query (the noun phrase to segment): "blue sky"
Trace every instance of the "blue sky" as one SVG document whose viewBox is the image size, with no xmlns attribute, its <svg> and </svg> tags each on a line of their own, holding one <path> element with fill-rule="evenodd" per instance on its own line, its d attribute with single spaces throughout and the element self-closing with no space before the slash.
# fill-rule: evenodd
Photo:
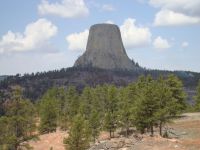
<svg viewBox="0 0 200 150">
<path fill-rule="evenodd" d="M 85 50 L 89 27 L 94 24 L 99 23 L 113 23 L 118 25 L 121 31 L 122 37 L 128 56 L 136 61 L 143 67 L 154 69 L 181 70 L 187 70 L 200 72 L 200 0 L 194 0 L 192 1 L 186 0 L 99 0 L 20 0 L 16 1 L 10 0 L 2 0 L 0 7 L 1 12 L 0 15 L 1 22 L 0 29 L 0 75 L 22 73 L 20 74 L 41 71 L 45 71 L 69 67 L 73 66 L 74 62 Z"/>
</svg>

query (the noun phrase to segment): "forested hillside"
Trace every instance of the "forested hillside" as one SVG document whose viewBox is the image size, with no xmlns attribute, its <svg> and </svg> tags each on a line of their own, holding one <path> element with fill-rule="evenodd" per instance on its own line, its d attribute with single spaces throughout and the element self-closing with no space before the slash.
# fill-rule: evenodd
<svg viewBox="0 0 200 150">
<path fill-rule="evenodd" d="M 90 142 L 94 142 L 99 135 L 100 131 L 108 131 L 112 139 L 117 128 L 122 128 L 125 133 L 125 137 L 129 136 L 131 127 L 136 127 L 137 131 L 141 133 L 150 132 L 152 137 L 154 134 L 154 128 L 159 127 L 161 136 L 164 136 L 163 127 L 167 122 L 187 108 L 186 97 L 181 80 L 179 80 L 175 75 L 170 75 L 165 78 L 161 76 L 155 81 L 149 74 L 147 77 L 142 76 L 135 82 L 123 87 L 118 87 L 114 85 L 105 84 L 94 88 L 86 87 L 80 93 L 74 86 L 70 86 L 66 89 L 63 87 L 49 89 L 41 98 L 37 103 L 33 103 L 27 99 L 24 98 L 22 94 L 23 89 L 18 86 L 12 87 L 12 93 L 9 101 L 3 104 L 3 108 L 0 120 L 1 129 L 0 132 L 0 143 L 2 147 L 10 149 L 16 149 L 26 145 L 21 145 L 23 141 L 25 141 L 31 138 L 38 132 L 42 134 L 54 132 L 58 127 L 63 130 L 69 130 L 69 138 L 64 139 L 64 143 L 71 149 L 80 150 L 88 149 Z"/>
<path fill-rule="evenodd" d="M 46 72 L 41 72 L 29 74 L 25 74 L 22 76 L 18 74 L 14 76 L 9 76 L 4 80 L 0 84 L 0 90 L 4 91 L 4 98 L 8 97 L 11 86 L 20 85 L 24 90 L 23 95 L 28 98 L 34 101 L 41 97 L 41 95 L 51 87 L 58 87 L 62 86 L 66 87 L 71 85 L 76 87 L 78 91 L 81 91 L 85 86 L 89 86 L 94 87 L 98 85 L 101 85 L 105 83 L 110 84 L 114 84 L 117 86 L 124 86 L 131 82 L 134 82 L 141 75 L 146 75 L 150 74 L 153 78 L 157 78 L 160 75 L 166 76 L 172 73 L 177 75 L 183 82 L 185 88 L 190 98 L 194 95 L 194 90 L 200 77 L 200 73 L 191 72 L 183 71 L 173 71 L 175 72 L 169 71 L 152 70 L 144 69 L 139 69 L 132 71 L 109 70 L 105 70 L 96 68 L 81 68 L 73 67 L 59 70 L 55 70 Z"/>
</svg>

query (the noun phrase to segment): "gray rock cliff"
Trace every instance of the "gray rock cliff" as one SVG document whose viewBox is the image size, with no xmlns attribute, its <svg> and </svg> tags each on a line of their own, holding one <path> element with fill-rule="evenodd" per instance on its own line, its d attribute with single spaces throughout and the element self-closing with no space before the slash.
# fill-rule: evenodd
<svg viewBox="0 0 200 150">
<path fill-rule="evenodd" d="M 97 24 L 90 27 L 89 35 L 86 50 L 83 55 L 78 58 L 75 63 L 74 66 L 84 67 L 88 67 L 88 66 L 100 68 L 105 69 L 112 69 L 129 70 L 133 70 L 135 67 L 134 63 L 129 59 L 127 55 L 122 42 L 121 35 L 120 31 L 117 25 L 109 24 Z"/>
</svg>

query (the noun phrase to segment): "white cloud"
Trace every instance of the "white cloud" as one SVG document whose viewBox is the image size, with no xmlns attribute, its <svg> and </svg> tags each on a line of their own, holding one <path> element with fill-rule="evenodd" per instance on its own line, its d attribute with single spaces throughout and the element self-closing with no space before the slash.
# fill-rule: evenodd
<svg viewBox="0 0 200 150">
<path fill-rule="evenodd" d="M 137 47 L 142 47 L 147 45 L 150 44 L 151 40 L 151 33 L 148 27 L 142 27 L 136 26 L 135 21 L 136 23 L 135 19 L 129 18 L 125 20 L 122 26 L 120 26 L 121 33 L 124 44 L 127 49 L 129 49 Z"/>
<path fill-rule="evenodd" d="M 1 74 L 5 74 L 10 75 L 18 73 L 28 73 L 45 71 L 63 68 L 73 66 L 73 62 L 76 60 L 77 56 L 70 52 L 64 51 L 66 52 L 48 53 L 12 53 L 12 55 L 8 54 L 0 55 L 0 62 Z M 71 57 L 66 57 L 69 56 Z"/>
<path fill-rule="evenodd" d="M 66 35 L 66 40 L 68 44 L 68 49 L 74 51 L 82 51 L 86 50 L 86 46 L 89 34 L 89 29 L 86 29 L 85 31 L 77 33 L 73 33 L 67 36 Z M 110 24 L 114 24 L 114 22 L 110 20 L 109 20 L 104 23 Z"/>
<path fill-rule="evenodd" d="M 104 23 L 110 24 L 114 24 L 114 22 L 110 20 L 108 20 Z"/>
<path fill-rule="evenodd" d="M 89 31 L 87 28 L 84 32 L 76 33 L 71 34 L 66 37 L 67 43 L 68 41 L 68 46 L 69 50 L 80 51 L 84 51 L 86 48 L 87 41 L 89 33 Z"/>
<path fill-rule="evenodd" d="M 189 15 L 194 16 L 200 16 L 200 1 L 198 0 L 150 0 L 149 3 L 155 7 L 159 7 L 161 8 L 173 10 L 173 11 Z"/>
<path fill-rule="evenodd" d="M 158 36 L 153 42 L 154 49 L 155 48 L 159 50 L 167 49 L 171 47 L 171 46 L 167 40 L 162 38 L 163 37 Z"/>
<path fill-rule="evenodd" d="M 45 44 L 48 44 L 48 40 L 52 37 L 56 35 L 57 31 L 57 27 L 54 25 L 49 21 L 45 19 L 40 19 L 35 22 L 28 24 L 25 29 L 24 33 L 15 33 L 11 31 L 8 31 L 8 33 L 4 35 L 3 36 L 0 40 L 0 51 L 1 53 L 5 52 L 14 51 L 27 51 L 32 50 L 38 48 L 44 47 Z"/>
<path fill-rule="evenodd" d="M 114 11 L 115 10 L 114 6 L 113 6 L 109 4 L 105 4 L 102 6 L 102 10 L 107 11 Z"/>
<path fill-rule="evenodd" d="M 41 4 L 39 4 L 38 9 L 39 13 L 42 15 L 53 15 L 65 18 L 74 18 L 87 16 L 89 14 L 89 10 L 86 5 L 84 1 L 85 0 L 62 0 L 59 4 L 58 2 L 52 3 L 50 3 L 46 0 L 42 0 Z"/>
<path fill-rule="evenodd" d="M 137 47 L 142 47 L 147 45 L 150 44 L 151 40 L 151 33 L 149 29 L 150 28 L 136 26 L 135 21 L 134 19 L 129 18 L 124 21 L 124 22 L 120 27 L 122 39 L 124 44 L 125 48 L 129 49 Z M 87 39 L 88 39 L 89 31 L 87 28 L 84 32 L 77 33 L 73 33 L 67 36 L 66 37 L 66 41 L 68 42 L 68 46 L 69 50 L 80 51 L 80 50 L 83 51 L 86 49 Z M 104 23 L 114 24 L 113 23 L 112 21 L 108 21 Z"/>
<path fill-rule="evenodd" d="M 189 45 L 189 43 L 185 41 L 186 42 L 184 42 L 180 45 L 184 48 L 188 47 Z"/>
<path fill-rule="evenodd" d="M 160 26 L 166 26 L 171 25 L 169 26 L 176 25 L 183 25 L 196 24 L 200 23 L 200 0 L 159 0 L 149 0 L 150 5 L 155 6 L 153 7 L 161 8 L 159 12 L 156 15 L 154 22 L 155 25 Z"/>
<path fill-rule="evenodd" d="M 200 22 L 200 18 L 196 17 L 187 16 L 181 13 L 177 13 L 173 11 L 165 9 L 166 10 L 162 10 L 157 13 L 154 21 L 154 25 L 159 26 L 167 26 L 182 25 L 195 24 Z"/>
</svg>

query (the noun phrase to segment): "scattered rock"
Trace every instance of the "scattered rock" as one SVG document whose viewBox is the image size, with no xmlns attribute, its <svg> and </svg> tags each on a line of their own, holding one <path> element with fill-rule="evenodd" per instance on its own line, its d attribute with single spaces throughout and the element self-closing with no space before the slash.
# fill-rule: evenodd
<svg viewBox="0 0 200 150">
<path fill-rule="evenodd" d="M 176 145 L 173 147 L 177 148 L 180 146 Z"/>
<path fill-rule="evenodd" d="M 137 140 L 136 140 L 133 138 L 128 138 L 122 137 L 124 138 L 119 137 L 121 138 L 114 138 L 110 140 L 107 140 L 103 142 L 101 142 L 98 144 L 93 146 L 88 150 L 97 150 L 101 149 L 108 150 L 130 150 L 131 147 L 135 145 L 133 144 L 135 144 Z"/>
</svg>

